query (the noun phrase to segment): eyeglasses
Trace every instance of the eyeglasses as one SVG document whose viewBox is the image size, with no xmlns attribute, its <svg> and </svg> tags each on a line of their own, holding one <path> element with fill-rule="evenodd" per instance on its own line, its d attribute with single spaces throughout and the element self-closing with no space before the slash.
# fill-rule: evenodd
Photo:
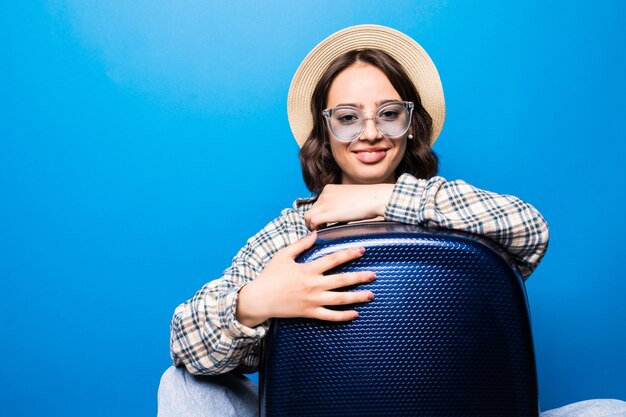
<svg viewBox="0 0 626 417">
<path fill-rule="evenodd" d="M 382 135 L 393 138 L 398 137 L 407 132 L 410 126 L 412 112 L 414 105 L 412 102 L 399 101 L 394 101 L 383 104 L 369 117 L 365 117 L 361 110 L 353 106 L 340 106 L 323 110 L 322 114 L 326 119 L 330 130 L 337 140 L 346 142 L 350 142 L 361 136 L 365 129 L 367 120 L 374 120 L 376 128 Z"/>
</svg>

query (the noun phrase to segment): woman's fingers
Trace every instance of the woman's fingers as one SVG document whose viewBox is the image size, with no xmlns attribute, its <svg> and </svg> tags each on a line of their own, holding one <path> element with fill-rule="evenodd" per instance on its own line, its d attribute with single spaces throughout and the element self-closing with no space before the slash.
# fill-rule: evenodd
<svg viewBox="0 0 626 417">
<path fill-rule="evenodd" d="M 308 268 L 310 268 L 314 271 L 321 274 L 329 270 L 352 260 L 360 258 L 365 252 L 365 248 L 361 247 L 353 247 L 355 248 L 344 249 L 322 257 L 306 264 Z"/>
<path fill-rule="evenodd" d="M 243 319 L 249 316 L 254 317 L 255 323 L 267 317 L 308 317 L 330 321 L 345 321 L 355 319 L 358 315 L 354 310 L 344 311 L 334 311 L 323 306 L 330 306 L 356 304 L 371 301 L 373 297 L 372 291 L 344 292 L 330 290 L 372 282 L 376 276 L 370 271 L 353 272 L 323 276 L 325 272 L 342 264 L 361 257 L 366 250 L 360 246 L 338 251 L 311 262 L 301 264 L 294 261 L 296 257 L 313 246 L 317 238 L 317 233 L 313 232 L 279 251 L 267 265 L 255 281 L 241 289 L 237 315 Z M 246 314 L 254 305 L 249 302 L 251 293 L 256 300 L 263 300 L 271 306 L 258 314 Z"/>
<path fill-rule="evenodd" d="M 311 318 L 327 321 L 339 322 L 346 321 L 350 321 L 358 318 L 358 314 L 355 310 L 337 311 L 322 307 L 319 307 L 314 310 L 311 315 Z"/>
<path fill-rule="evenodd" d="M 336 219 L 336 215 L 334 218 L 331 213 L 326 212 L 322 210 L 316 210 L 315 208 L 311 208 L 304 216 L 305 223 L 306 227 L 310 230 L 319 230 L 324 228 L 330 223 L 335 223 L 341 221 Z"/>
<path fill-rule="evenodd" d="M 365 248 L 361 247 L 355 247 L 341 250 L 305 264 L 307 268 L 317 273 L 322 274 L 327 271 L 340 265 L 350 261 L 361 257 L 365 252 Z M 317 232 L 314 231 L 290 245 L 280 251 L 292 259 L 294 259 L 303 252 L 311 248 L 317 239 Z"/>
<path fill-rule="evenodd" d="M 325 276 L 321 278 L 322 285 L 320 287 L 324 290 L 331 290 L 355 285 L 369 283 L 376 279 L 376 275 L 370 271 L 361 271 L 359 272 L 352 272 Z"/>
<path fill-rule="evenodd" d="M 323 305 L 328 306 L 335 306 L 353 304 L 364 303 L 372 301 L 374 298 L 374 294 L 370 291 L 346 292 L 339 292 L 327 291 L 322 297 L 321 301 Z"/>
</svg>

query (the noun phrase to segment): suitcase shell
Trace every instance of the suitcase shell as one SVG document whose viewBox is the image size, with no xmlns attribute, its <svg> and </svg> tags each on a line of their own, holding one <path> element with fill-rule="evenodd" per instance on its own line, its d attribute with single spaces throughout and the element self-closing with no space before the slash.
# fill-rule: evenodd
<svg viewBox="0 0 626 417">
<path fill-rule="evenodd" d="M 266 337 L 259 381 L 261 415 L 274 417 L 313 416 L 538 416 L 537 380 L 529 314 L 524 283 L 505 252 L 488 240 L 460 232 L 430 229 L 394 223 L 379 222 L 341 226 L 319 232 L 316 245 L 298 258 L 300 262 L 307 262 L 344 248 L 361 245 L 366 248 L 365 256 L 328 272 L 374 271 L 378 277 L 373 283 L 343 290 L 369 289 L 375 293 L 374 302 L 340 308 L 355 308 L 359 313 L 359 319 L 345 323 L 335 323 L 304 319 L 274 319 Z"/>
</svg>

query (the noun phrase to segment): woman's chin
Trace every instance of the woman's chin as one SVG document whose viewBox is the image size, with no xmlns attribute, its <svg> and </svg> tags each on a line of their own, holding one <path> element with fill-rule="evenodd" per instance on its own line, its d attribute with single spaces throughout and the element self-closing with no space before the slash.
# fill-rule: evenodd
<svg viewBox="0 0 626 417">
<path fill-rule="evenodd" d="M 383 173 L 369 172 L 364 173 L 360 173 L 349 176 L 344 176 L 342 183 L 347 184 L 352 184 L 359 185 L 357 184 L 367 185 L 383 183 L 395 183 L 395 175 L 384 172 Z"/>
</svg>

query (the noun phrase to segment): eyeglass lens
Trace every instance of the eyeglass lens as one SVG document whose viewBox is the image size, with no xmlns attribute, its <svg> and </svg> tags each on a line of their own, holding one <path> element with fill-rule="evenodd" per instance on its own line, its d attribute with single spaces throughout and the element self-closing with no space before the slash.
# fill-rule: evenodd
<svg viewBox="0 0 626 417">
<path fill-rule="evenodd" d="M 333 133 L 338 139 L 349 140 L 355 139 L 364 132 L 366 121 L 370 118 L 366 118 L 360 110 L 354 107 L 346 106 L 341 106 L 332 110 L 329 120 L 331 129 Z M 394 137 L 400 136 L 406 132 L 410 123 L 410 110 L 400 103 L 391 103 L 380 107 L 375 115 L 374 120 L 378 131 L 385 136 Z"/>
</svg>

